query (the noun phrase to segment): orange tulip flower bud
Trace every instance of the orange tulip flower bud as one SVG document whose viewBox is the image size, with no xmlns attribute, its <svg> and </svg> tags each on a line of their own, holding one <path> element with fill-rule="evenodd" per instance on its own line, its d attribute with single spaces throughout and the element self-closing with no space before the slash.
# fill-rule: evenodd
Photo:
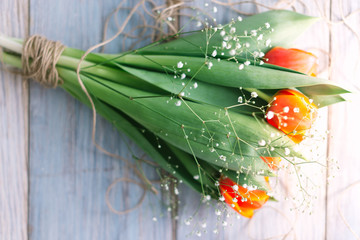
<svg viewBox="0 0 360 240">
<path fill-rule="evenodd" d="M 268 165 L 270 169 L 275 170 L 277 170 L 279 166 L 281 159 L 280 157 L 261 157 L 262 160 Z"/>
<path fill-rule="evenodd" d="M 303 140 L 306 133 L 311 127 L 315 120 L 317 116 L 317 107 L 306 96 L 299 92 L 295 90 L 288 89 L 284 89 L 279 91 L 275 94 L 274 99 L 270 104 L 270 106 L 267 110 L 266 115 L 267 122 L 273 126 L 277 128 L 289 136 L 295 143 L 299 143 Z"/>
<path fill-rule="evenodd" d="M 317 72 L 318 64 L 317 65 L 318 60 L 316 56 L 309 52 L 297 49 L 291 48 L 292 49 L 287 49 L 280 47 L 275 47 L 265 54 L 264 58 L 267 59 L 267 63 L 287 68 L 312 76 L 316 76 Z"/>
<path fill-rule="evenodd" d="M 246 217 L 251 218 L 254 213 L 254 209 L 258 209 L 262 207 L 266 202 L 269 198 L 265 191 L 261 190 L 250 190 L 249 187 L 240 186 L 230 179 L 230 178 L 222 176 L 220 179 L 220 191 L 222 195 L 222 200 L 224 200 L 229 206 L 242 215 Z"/>
</svg>

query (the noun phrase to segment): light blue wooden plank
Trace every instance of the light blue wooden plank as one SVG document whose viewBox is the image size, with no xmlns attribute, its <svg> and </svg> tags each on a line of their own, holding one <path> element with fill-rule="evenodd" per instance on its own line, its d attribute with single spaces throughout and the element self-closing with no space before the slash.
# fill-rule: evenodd
<svg viewBox="0 0 360 240">
<path fill-rule="evenodd" d="M 0 239 L 27 239 L 27 220 L 28 188 L 27 160 L 28 132 L 28 85 L 23 83 L 21 76 L 7 72 L 0 63 L 0 163 Z M 28 17 L 27 13 L 28 7 L 27 1 L 21 0 L 4 0 L 0 2 L 0 36 L 1 34 L 17 37 L 24 37 L 28 30 L 27 25 Z"/>
<path fill-rule="evenodd" d="M 136 178 L 126 168 L 123 163 L 105 155 L 94 147 L 91 138 L 91 111 L 60 89 L 48 90 L 32 82 L 30 96 L 30 207 L 29 211 L 30 239 L 80 239 L 169 239 L 171 228 L 168 214 L 157 198 L 149 194 L 140 208 L 128 214 L 119 216 L 111 212 L 106 205 L 105 200 L 106 189 L 114 180 L 120 177 Z M 101 41 L 102 28 L 105 18 L 117 5 L 119 1 L 99 1 L 95 0 L 79 1 L 67 0 L 63 1 L 31 0 L 30 6 L 31 26 L 30 30 L 31 34 L 42 34 L 51 39 L 58 40 L 69 46 L 85 49 Z M 128 139 L 120 137 L 110 124 L 99 118 L 97 126 L 97 142 L 111 152 L 130 159 L 131 156 L 125 143 Z M 135 185 L 129 184 L 118 184 L 113 190 L 110 200 L 114 203 L 116 209 L 125 209 L 135 205 L 143 191 Z M 117 42 L 106 48 L 108 52 L 120 51 L 121 41 Z M 153 169 L 147 169 L 146 173 L 151 179 L 159 178 Z M 124 20 L 128 13 L 123 10 L 119 16 L 119 23 Z M 115 33 L 116 27 L 110 25 L 110 35 Z M 137 154 L 142 152 L 131 144 Z M 134 2 L 129 1 L 127 7 L 134 6 Z M 131 21 L 132 26 L 137 25 L 138 20 Z M 158 222 L 152 222 L 153 216 L 157 216 Z M 158 217 L 163 213 L 164 217 Z"/>
<path fill-rule="evenodd" d="M 332 137 L 329 143 L 329 149 L 330 155 L 329 162 L 331 167 L 328 172 L 329 182 L 327 189 L 328 194 L 327 199 L 327 222 L 326 230 L 327 238 L 331 240 L 340 239 L 360 239 L 360 210 L 358 200 L 360 197 L 359 171 L 360 167 L 360 159 L 358 151 L 359 145 L 358 137 L 360 132 L 359 118 L 360 114 L 358 110 L 360 102 L 359 94 L 355 93 L 350 99 L 350 101 L 333 106 L 330 111 L 330 133 Z M 360 62 L 359 54 L 360 44 L 358 37 L 360 28 L 359 14 L 355 14 L 348 18 L 344 19 L 341 17 L 357 11 L 360 7 L 360 1 L 336 1 L 332 0 L 332 5 L 331 20 L 335 22 L 344 20 L 346 22 L 332 26 L 331 39 L 331 50 L 330 54 L 331 62 L 333 68 L 331 72 L 331 80 L 341 84 L 345 84 L 352 88 L 359 90 L 360 86 L 359 80 L 360 76 L 359 66 Z"/>
</svg>

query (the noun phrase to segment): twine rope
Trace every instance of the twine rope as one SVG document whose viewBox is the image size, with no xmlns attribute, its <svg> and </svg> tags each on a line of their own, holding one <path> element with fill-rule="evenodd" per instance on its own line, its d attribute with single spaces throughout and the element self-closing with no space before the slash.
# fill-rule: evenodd
<svg viewBox="0 0 360 240">
<path fill-rule="evenodd" d="M 140 207 L 144 200 L 146 194 L 147 188 L 147 186 L 141 183 L 136 181 L 129 178 L 119 178 L 117 179 L 111 183 L 107 189 L 105 199 L 107 205 L 110 210 L 111 211 L 119 215 L 123 215 L 131 212 L 139 207 Z M 110 201 L 110 193 L 113 187 L 114 188 L 119 182 L 126 182 L 135 184 L 142 188 L 143 192 L 139 200 L 136 204 L 136 205 L 130 208 L 123 210 L 116 210 L 113 206 Z"/>
<path fill-rule="evenodd" d="M 65 47 L 61 42 L 49 40 L 43 36 L 37 35 L 33 35 L 26 39 L 23 45 L 22 63 L 23 69 L 23 75 L 27 78 L 31 78 L 38 82 L 42 85 L 49 88 L 55 88 L 63 83 L 63 81 L 60 77 L 56 69 L 56 64 L 65 48 Z"/>
</svg>

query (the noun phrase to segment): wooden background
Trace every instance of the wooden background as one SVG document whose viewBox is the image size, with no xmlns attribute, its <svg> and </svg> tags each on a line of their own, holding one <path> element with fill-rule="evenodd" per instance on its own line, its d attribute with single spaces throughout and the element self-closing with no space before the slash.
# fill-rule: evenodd
<svg viewBox="0 0 360 240">
<path fill-rule="evenodd" d="M 177 211 L 178 221 L 172 221 L 171 214 L 160 200 L 167 201 L 172 194 L 164 190 L 157 196 L 148 193 L 142 206 L 126 215 L 118 215 L 110 211 L 105 202 L 105 192 L 113 181 L 122 177 L 136 178 L 118 160 L 110 158 L 95 148 L 91 140 L 91 111 L 60 89 L 46 89 L 33 82 L 25 82 L 18 76 L 0 70 L 0 240 L 31 239 L 35 240 L 76 239 L 199 239 L 197 230 L 201 232 L 201 239 L 359 239 L 360 231 L 360 184 L 356 184 L 360 179 L 360 157 L 356 154 L 360 131 L 359 98 L 331 107 L 329 111 L 323 111 L 319 123 L 319 129 L 329 129 L 331 137 L 320 140 L 319 154 L 328 168 L 311 167 L 311 177 L 317 187 L 313 189 L 317 195 L 311 212 L 291 211 L 289 201 L 282 200 L 269 204 L 256 214 L 252 220 L 222 217 L 218 219 L 214 213 L 214 207 L 203 206 L 198 210 L 199 195 L 184 185 L 180 187 L 179 206 Z M 0 0 L 0 34 L 19 37 L 40 33 L 51 39 L 59 40 L 68 46 L 85 49 L 101 41 L 103 25 L 106 18 L 119 4 L 118 0 Z M 292 9 L 289 4 L 298 12 L 321 17 L 322 21 L 309 30 L 298 42 L 296 46 L 316 52 L 320 57 L 324 71 L 322 76 L 343 84 L 360 88 L 359 51 L 360 14 L 356 12 L 360 5 L 358 0 L 315 0 L 291 1 L 259 0 L 258 3 L 278 8 Z M 99 118 L 97 141 L 109 151 L 131 159 L 126 137 L 116 133 L 111 125 Z M 142 195 L 142 189 L 133 184 L 119 183 L 110 192 L 110 201 L 117 210 L 133 207 Z M 219 23 L 224 23 L 238 15 L 229 9 L 218 7 L 219 11 L 213 14 Z M 265 11 L 266 7 L 254 5 L 251 0 L 247 3 L 236 5 L 236 9 L 250 13 Z M 120 39 L 106 47 L 107 52 L 123 51 Z M 198 0 L 190 4 L 206 10 L 204 4 L 211 1 Z M 150 179 L 158 179 L 158 174 L 149 167 L 146 172 Z M 125 19 L 128 11 L 121 11 L 118 16 L 119 23 Z M 132 27 L 139 25 L 139 15 L 129 22 Z M 196 210 L 196 215 L 189 225 L 183 224 Z M 116 33 L 116 25 L 109 27 L 109 35 Z M 128 1 L 124 6 L 131 7 L 138 1 Z M 134 144 L 130 143 L 131 148 L 140 153 Z M 223 220 L 232 226 L 222 227 Z M 207 224 L 206 228 L 200 227 L 204 220 Z M 353 15 L 345 18 L 349 13 L 356 11 Z M 219 229 L 215 235 L 213 229 Z"/>
</svg>

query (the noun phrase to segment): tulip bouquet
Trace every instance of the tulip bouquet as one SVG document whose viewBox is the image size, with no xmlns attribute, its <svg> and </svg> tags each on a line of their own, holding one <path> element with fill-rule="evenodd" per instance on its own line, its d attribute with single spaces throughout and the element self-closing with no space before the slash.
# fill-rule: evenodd
<svg viewBox="0 0 360 240">
<path fill-rule="evenodd" d="M 317 108 L 343 101 L 342 95 L 348 91 L 324 79 L 316 78 L 317 58 L 310 53 L 295 49 L 285 49 L 298 35 L 318 19 L 287 11 L 270 11 L 244 19 L 239 18 L 223 26 L 209 26 L 203 30 L 190 33 L 181 33 L 137 50 L 118 54 L 105 54 L 91 53 L 80 63 L 79 82 L 76 70 L 84 51 L 66 47 L 54 65 L 62 81 L 61 87 L 88 106 L 92 101 L 97 112 L 112 123 L 117 129 L 125 133 L 143 149 L 159 166 L 203 195 L 206 199 L 211 198 L 226 202 L 235 210 L 248 218 L 269 199 L 269 177 L 275 177 L 281 159 L 292 162 L 294 158 L 306 160 L 301 153 L 293 149 L 305 138 L 317 115 Z M 2 56 L 3 63 L 22 69 L 23 40 L 0 36 L 0 45 L 3 49 Z M 80 84 L 86 88 L 87 96 Z"/>
</svg>

